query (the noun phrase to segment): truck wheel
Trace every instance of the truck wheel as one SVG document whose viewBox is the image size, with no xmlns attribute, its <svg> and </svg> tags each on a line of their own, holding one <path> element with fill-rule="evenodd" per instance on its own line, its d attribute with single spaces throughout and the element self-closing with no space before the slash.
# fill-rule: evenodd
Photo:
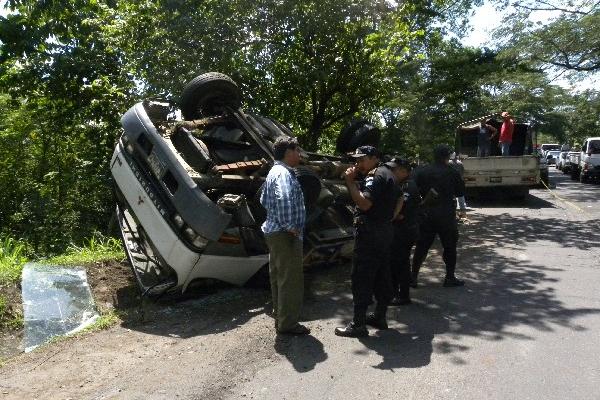
<svg viewBox="0 0 600 400">
<path fill-rule="evenodd" d="M 180 100 L 180 106 L 182 114 L 185 120 L 192 120 L 210 116 L 221 115 L 226 107 L 230 107 L 237 110 L 241 105 L 241 91 L 235 82 L 229 76 L 216 72 L 209 72 L 198 76 L 186 84 L 182 92 Z"/>
<path fill-rule="evenodd" d="M 340 153 L 346 153 L 354 151 L 357 148 L 364 145 L 371 145 L 377 147 L 379 143 L 381 134 L 378 128 L 373 125 L 367 120 L 361 119 L 351 123 L 341 130 L 336 143 L 336 150 Z"/>
</svg>

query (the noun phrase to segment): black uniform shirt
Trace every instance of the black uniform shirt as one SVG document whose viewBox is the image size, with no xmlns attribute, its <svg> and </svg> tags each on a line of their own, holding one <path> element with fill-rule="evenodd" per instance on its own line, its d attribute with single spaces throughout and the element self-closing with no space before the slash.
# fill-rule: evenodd
<svg viewBox="0 0 600 400">
<path fill-rule="evenodd" d="M 402 218 L 396 220 L 396 224 L 406 226 L 412 226 L 418 223 L 418 215 L 421 198 L 418 188 L 413 180 L 409 179 L 401 185 L 402 195 L 404 199 L 402 208 L 400 212 Z"/>
<path fill-rule="evenodd" d="M 381 165 L 369 172 L 366 178 L 362 183 L 360 189 L 364 197 L 368 198 L 372 202 L 372 206 L 367 211 L 363 211 L 356 207 L 357 216 L 365 216 L 371 222 L 391 222 L 397 201 L 400 194 L 393 174 L 389 168 L 384 165 Z"/>
<path fill-rule="evenodd" d="M 455 202 L 456 197 L 464 196 L 465 187 L 464 182 L 457 171 L 446 164 L 434 163 L 415 170 L 413 178 L 419 190 L 421 195 L 425 199 L 432 188 L 438 193 L 437 199 L 424 206 L 425 211 L 441 216 L 454 216 L 456 207 Z"/>
</svg>

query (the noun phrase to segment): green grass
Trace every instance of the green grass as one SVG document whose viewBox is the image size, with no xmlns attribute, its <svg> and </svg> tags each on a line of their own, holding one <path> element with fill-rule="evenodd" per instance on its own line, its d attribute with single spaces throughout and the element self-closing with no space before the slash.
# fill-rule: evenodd
<svg viewBox="0 0 600 400">
<path fill-rule="evenodd" d="M 0 286 L 9 285 L 17 283 L 20 279 L 23 266 L 27 261 L 26 255 L 26 246 L 24 243 L 9 237 L 0 237 Z"/>
<path fill-rule="evenodd" d="M 64 265 L 69 266 L 69 265 L 86 264 L 96 262 L 119 260 L 125 259 L 125 255 L 123 250 L 121 241 L 118 239 L 104 236 L 97 233 L 89 239 L 84 242 L 83 246 L 70 245 L 65 253 L 61 255 L 52 257 L 43 261 L 50 264 Z"/>
<path fill-rule="evenodd" d="M 118 323 L 121 319 L 119 315 L 116 311 L 112 310 L 103 314 L 91 325 L 82 330 L 81 333 L 85 333 L 94 332 L 107 329 Z"/>
</svg>

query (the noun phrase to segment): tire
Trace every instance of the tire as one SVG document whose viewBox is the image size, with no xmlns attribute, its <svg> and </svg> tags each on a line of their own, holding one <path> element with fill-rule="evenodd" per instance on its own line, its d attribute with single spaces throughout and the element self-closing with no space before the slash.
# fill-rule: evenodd
<svg viewBox="0 0 600 400">
<path fill-rule="evenodd" d="M 317 204 L 321 191 L 322 187 L 320 179 L 314 171 L 307 167 L 302 166 L 295 168 L 295 173 L 302 190 L 307 214 L 314 209 Z"/>
<path fill-rule="evenodd" d="M 241 105 L 241 91 L 235 82 L 229 76 L 216 72 L 209 72 L 196 77 L 186 84 L 182 92 L 180 100 L 180 106 L 182 114 L 185 120 L 191 120 L 218 115 L 221 115 L 227 106 L 237 110 Z"/>
<path fill-rule="evenodd" d="M 354 151 L 357 148 L 364 145 L 371 145 L 376 147 L 379 145 L 381 134 L 378 128 L 373 125 L 367 120 L 362 119 L 350 123 L 350 124 L 343 128 L 336 142 L 336 150 L 340 153 L 346 153 Z"/>
</svg>

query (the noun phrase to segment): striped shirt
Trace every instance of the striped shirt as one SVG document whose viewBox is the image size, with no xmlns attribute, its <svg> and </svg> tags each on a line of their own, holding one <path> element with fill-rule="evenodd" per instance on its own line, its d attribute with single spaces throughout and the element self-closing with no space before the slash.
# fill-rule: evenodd
<svg viewBox="0 0 600 400">
<path fill-rule="evenodd" d="M 269 172 L 266 179 L 261 196 L 260 201 L 267 212 L 267 217 L 261 228 L 265 235 L 276 232 L 296 230 L 299 234 L 301 240 L 305 223 L 305 210 L 303 194 L 299 183 L 295 176 L 294 171 L 281 161 L 276 161 Z"/>
</svg>

